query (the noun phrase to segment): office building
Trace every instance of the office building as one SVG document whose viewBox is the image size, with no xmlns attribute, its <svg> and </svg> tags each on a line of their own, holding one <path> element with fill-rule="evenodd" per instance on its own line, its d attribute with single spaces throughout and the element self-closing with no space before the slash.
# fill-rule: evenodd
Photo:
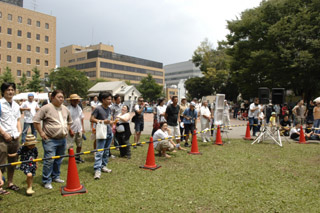
<svg viewBox="0 0 320 213">
<path fill-rule="evenodd" d="M 178 85 L 180 80 L 184 79 L 188 79 L 194 77 L 202 77 L 203 75 L 198 67 L 195 66 L 191 60 L 183 62 L 182 62 L 166 65 L 164 66 L 165 74 L 165 83 L 167 87 L 169 87 L 173 85 Z"/>
<path fill-rule="evenodd" d="M 114 52 L 114 47 L 100 43 L 96 45 L 85 46 L 72 45 L 64 47 L 60 49 L 60 67 L 69 67 L 74 68 L 77 70 L 85 72 L 88 77 L 92 80 L 99 78 L 104 78 L 111 81 L 129 81 L 133 84 L 139 84 L 141 79 L 149 74 L 151 74 L 157 83 L 163 85 L 164 83 L 164 72 L 162 63 L 148 60 L 125 55 Z"/>
<path fill-rule="evenodd" d="M 37 67 L 40 71 L 41 79 L 50 74 L 50 71 L 56 66 L 56 18 L 52 16 L 26 9 L 22 7 L 23 3 L 23 0 L 0 0 L 0 74 L 4 73 L 6 67 L 9 67 L 16 83 L 19 83 L 23 73 L 26 73 L 27 78 L 32 78 L 32 68 Z"/>
</svg>

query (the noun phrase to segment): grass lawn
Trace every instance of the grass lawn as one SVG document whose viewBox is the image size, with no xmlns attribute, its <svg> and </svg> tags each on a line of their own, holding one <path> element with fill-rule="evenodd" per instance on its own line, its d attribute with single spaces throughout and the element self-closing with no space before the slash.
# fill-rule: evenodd
<svg viewBox="0 0 320 213">
<path fill-rule="evenodd" d="M 145 163 L 148 145 L 132 150 L 132 160 L 119 158 L 111 159 L 108 167 L 113 170 L 111 174 L 103 173 L 100 180 L 93 180 L 93 155 L 84 155 L 85 163 L 78 165 L 80 181 L 88 190 L 87 194 L 64 197 L 60 195 L 60 188 L 63 184 L 53 183 L 54 190 L 47 190 L 42 187 L 41 182 L 42 163 L 40 163 L 34 182 L 34 188 L 36 192 L 31 198 L 25 195 L 26 184 L 24 175 L 22 171 L 16 171 L 14 181 L 21 189 L 18 193 L 12 192 L 8 195 L 0 197 L 0 212 L 91 212 L 95 211 L 106 212 L 320 212 L 320 172 L 319 168 L 320 160 L 320 146 L 316 144 L 301 145 L 294 143 L 289 144 L 285 142 L 283 148 L 270 143 L 252 145 L 248 142 L 240 140 L 232 140 L 230 144 L 222 146 L 213 146 L 212 144 L 199 142 L 199 150 L 204 155 L 189 155 L 183 151 L 172 153 L 172 159 L 156 158 L 156 163 L 163 167 L 155 171 L 150 171 L 138 168 Z M 61 169 L 62 173 L 61 177 L 66 180 L 68 160 L 64 159 Z M 89 141 L 85 141 L 83 151 L 91 150 L 93 144 Z M 42 147 L 39 143 L 38 148 L 42 158 Z M 113 154 L 118 156 L 120 152 L 113 150 Z M 148 137 L 144 136 L 146 142 Z"/>
</svg>

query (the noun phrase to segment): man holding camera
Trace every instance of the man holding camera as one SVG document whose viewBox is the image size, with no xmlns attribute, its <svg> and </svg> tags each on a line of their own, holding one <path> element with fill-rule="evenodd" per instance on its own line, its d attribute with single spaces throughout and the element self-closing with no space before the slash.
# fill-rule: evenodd
<svg viewBox="0 0 320 213">
<path fill-rule="evenodd" d="M 250 104 L 249 109 L 249 113 L 248 117 L 249 117 L 250 130 L 253 129 L 253 136 L 256 136 L 256 132 L 258 132 L 258 116 L 259 114 L 263 109 L 261 105 L 259 105 L 259 100 L 260 99 L 256 98 L 254 99 L 254 103 Z"/>
<path fill-rule="evenodd" d="M 132 120 L 135 124 L 135 128 L 134 143 L 138 143 L 140 139 L 141 133 L 143 131 L 144 127 L 144 110 L 146 109 L 146 105 L 147 105 L 144 101 L 143 97 L 139 97 L 138 100 L 138 104 L 136 104 L 134 109 L 135 113 L 134 118 L 133 116 Z"/>
</svg>

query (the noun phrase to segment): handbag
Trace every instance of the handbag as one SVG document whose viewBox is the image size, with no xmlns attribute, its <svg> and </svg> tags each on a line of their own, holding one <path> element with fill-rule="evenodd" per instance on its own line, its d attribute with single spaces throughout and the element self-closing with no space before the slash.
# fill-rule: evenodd
<svg viewBox="0 0 320 213">
<path fill-rule="evenodd" d="M 118 133 L 122 133 L 126 131 L 125 130 L 124 125 L 120 125 L 122 124 L 118 125 L 117 124 L 116 130 Z"/>
<path fill-rule="evenodd" d="M 104 124 L 102 120 L 101 122 L 98 122 L 96 126 L 96 139 L 106 139 L 107 137 L 107 125 Z"/>
</svg>

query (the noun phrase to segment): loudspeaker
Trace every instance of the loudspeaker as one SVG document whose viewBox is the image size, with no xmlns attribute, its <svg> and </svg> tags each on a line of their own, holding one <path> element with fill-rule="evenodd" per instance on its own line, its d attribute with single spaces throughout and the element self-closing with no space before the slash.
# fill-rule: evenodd
<svg viewBox="0 0 320 213">
<path fill-rule="evenodd" d="M 285 89 L 283 88 L 272 88 L 272 103 L 275 104 L 284 104 L 285 100 Z"/>
<path fill-rule="evenodd" d="M 224 106 L 225 94 L 217 94 L 216 96 L 215 105 L 214 120 L 214 124 L 217 125 L 221 125 L 223 122 L 223 116 Z"/>
<path fill-rule="evenodd" d="M 258 90 L 259 103 L 262 104 L 269 104 L 269 100 L 270 92 L 268 88 L 266 87 L 260 87 Z"/>
</svg>

